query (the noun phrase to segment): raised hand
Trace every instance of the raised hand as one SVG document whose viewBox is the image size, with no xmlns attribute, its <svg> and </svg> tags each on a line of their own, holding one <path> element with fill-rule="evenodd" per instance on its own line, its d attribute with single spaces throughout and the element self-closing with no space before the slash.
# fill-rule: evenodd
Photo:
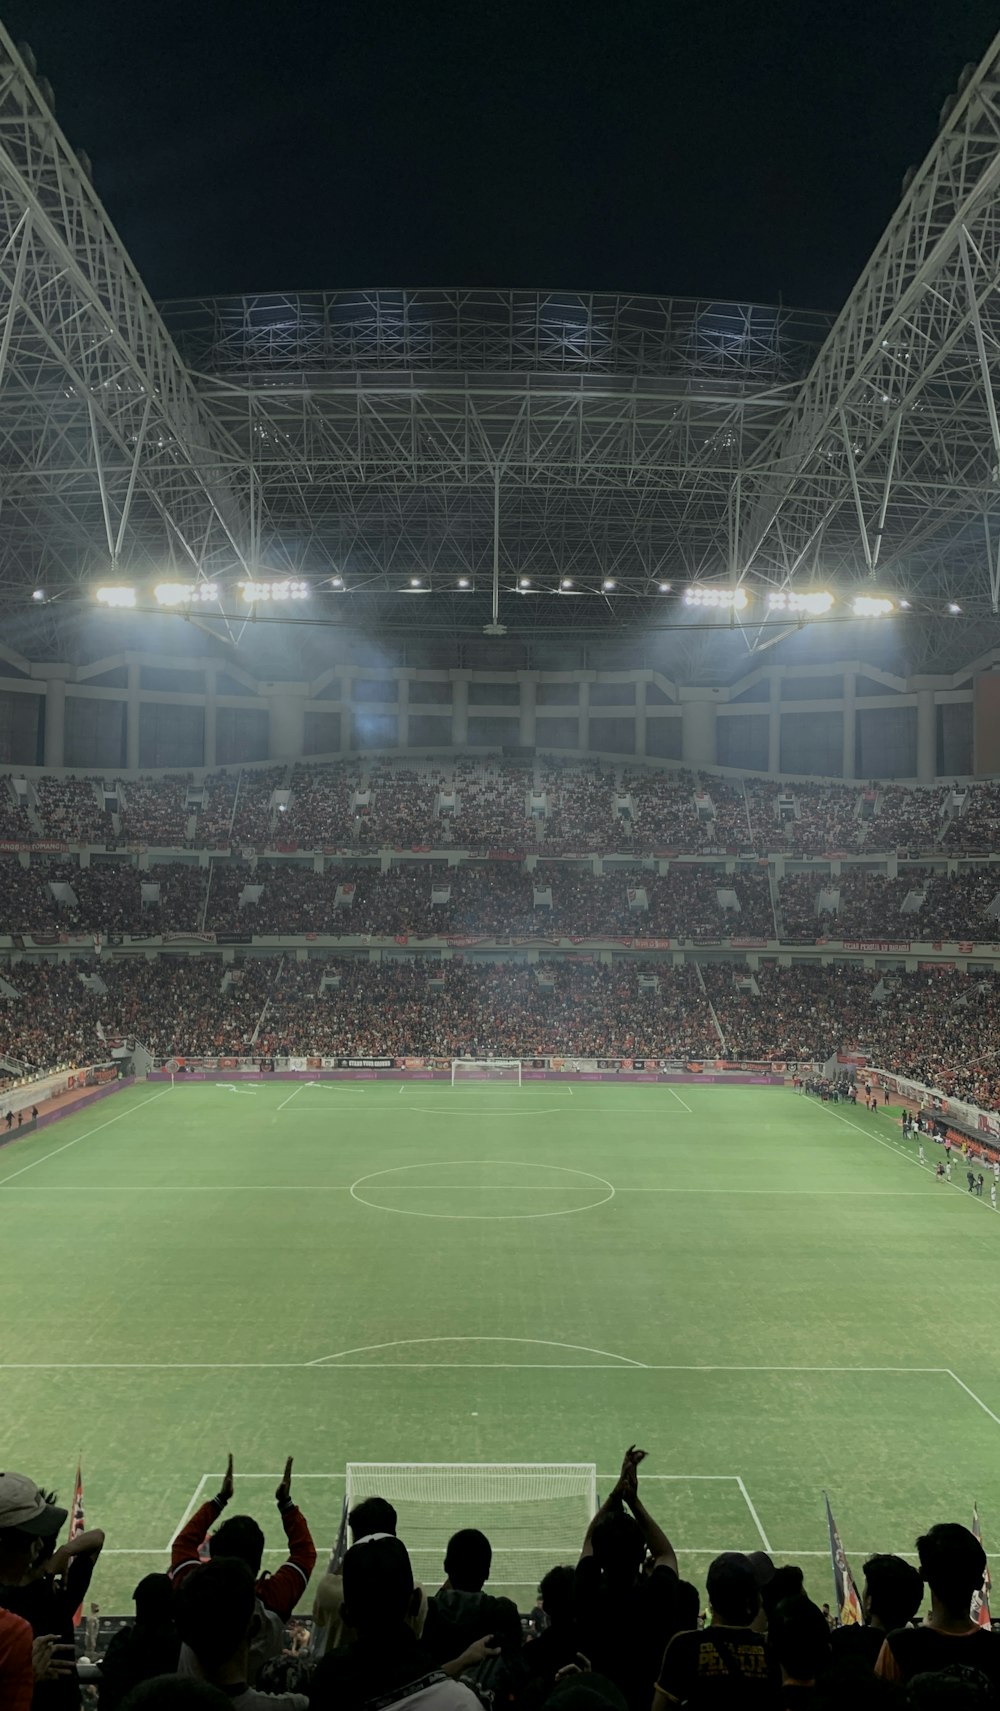
<svg viewBox="0 0 1000 1711">
<path fill-rule="evenodd" d="M 228 1456 L 226 1471 L 219 1494 L 219 1498 L 224 1505 L 232 1499 L 234 1491 L 233 1457 L 231 1451 Z"/>
<path fill-rule="evenodd" d="M 279 1509 L 286 1507 L 291 1500 L 290 1488 L 293 1462 L 293 1458 L 289 1457 L 286 1461 L 283 1477 L 275 1492 L 275 1498 Z"/>
</svg>

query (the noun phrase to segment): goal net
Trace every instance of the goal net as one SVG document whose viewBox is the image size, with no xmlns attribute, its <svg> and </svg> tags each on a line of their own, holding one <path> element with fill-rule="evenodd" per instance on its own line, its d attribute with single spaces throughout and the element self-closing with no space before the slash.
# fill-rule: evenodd
<svg viewBox="0 0 1000 1711">
<path fill-rule="evenodd" d="M 451 1077 L 453 1086 L 460 1082 L 510 1082 L 521 1086 L 521 1060 L 472 1060 L 458 1059 L 451 1062 Z"/>
<path fill-rule="evenodd" d="M 398 1514 L 398 1534 L 409 1550 L 416 1578 L 430 1591 L 444 1579 L 443 1561 L 448 1538 L 463 1527 L 477 1527 L 485 1533 L 494 1549 L 490 1585 L 495 1588 L 523 1588 L 534 1596 L 540 1576 L 559 1562 L 576 1562 L 586 1530 L 597 1508 L 595 1464 L 349 1463 L 346 1472 L 346 1493 L 349 1512 L 364 1497 L 379 1495 L 392 1503 Z"/>
</svg>

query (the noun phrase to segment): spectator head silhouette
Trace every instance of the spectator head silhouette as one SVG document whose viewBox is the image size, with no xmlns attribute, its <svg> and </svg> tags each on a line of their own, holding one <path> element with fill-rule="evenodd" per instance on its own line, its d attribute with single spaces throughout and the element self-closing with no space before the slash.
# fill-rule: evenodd
<svg viewBox="0 0 1000 1711">
<path fill-rule="evenodd" d="M 907 1625 L 915 1615 L 923 1599 L 923 1583 L 919 1571 L 904 1559 L 890 1554 L 876 1554 L 864 1563 L 864 1581 L 863 1602 L 866 1622 L 887 1632 Z"/>
<path fill-rule="evenodd" d="M 730 1626 L 747 1626 L 752 1622 L 760 1606 L 760 1594 L 753 1565 L 743 1553 L 727 1552 L 715 1558 L 709 1568 L 706 1584 L 709 1601 L 715 1616 L 724 1624 Z"/>
<path fill-rule="evenodd" d="M 484 1534 L 476 1529 L 462 1529 L 449 1539 L 444 1561 L 444 1568 L 451 1586 L 455 1591 L 479 1592 L 489 1577 L 492 1559 L 492 1547 Z"/>
<path fill-rule="evenodd" d="M 177 1627 L 183 1642 L 189 1646 L 204 1676 L 213 1682 L 225 1678 L 246 1681 L 250 1631 L 256 1604 L 253 1575 L 245 1562 L 234 1557 L 217 1557 L 191 1570 L 174 1592 Z"/>
<path fill-rule="evenodd" d="M 830 1664 L 830 1630 L 823 1612 L 803 1594 L 781 1600 L 768 1624 L 768 1641 L 782 1670 L 784 1679 L 803 1683 L 814 1682 Z"/>
<path fill-rule="evenodd" d="M 365 1539 L 349 1548 L 343 1566 L 343 1620 L 362 1638 L 395 1631 L 417 1612 L 422 1590 L 415 1586 L 409 1555 L 402 1541 L 390 1537 Z"/>
<path fill-rule="evenodd" d="M 245 1564 L 252 1577 L 256 1579 L 260 1573 L 265 1541 L 264 1533 L 257 1522 L 250 1517 L 237 1515 L 228 1518 L 210 1535 L 208 1548 L 211 1559 L 234 1558 Z"/>
<path fill-rule="evenodd" d="M 639 1573 L 645 1552 L 645 1541 L 637 1522 L 622 1510 L 611 1510 L 594 1525 L 591 1541 L 594 1558 L 606 1579 L 616 1584 L 631 1584 Z"/>
<path fill-rule="evenodd" d="M 572 1620 L 574 1604 L 575 1570 L 572 1566 L 561 1565 L 552 1568 L 542 1579 L 539 1586 L 539 1594 L 542 1608 L 552 1625 L 564 1625 Z"/>
<path fill-rule="evenodd" d="M 921 1574 L 931 1593 L 933 1601 L 950 1617 L 968 1616 L 972 1595 L 982 1587 L 987 1561 L 982 1545 L 968 1528 L 956 1523 L 944 1523 L 934 1526 L 916 1541 Z"/>
<path fill-rule="evenodd" d="M 376 1495 L 360 1501 L 352 1510 L 347 1518 L 353 1544 L 375 1535 L 396 1536 L 398 1516 L 395 1508 L 386 1500 Z"/>
</svg>

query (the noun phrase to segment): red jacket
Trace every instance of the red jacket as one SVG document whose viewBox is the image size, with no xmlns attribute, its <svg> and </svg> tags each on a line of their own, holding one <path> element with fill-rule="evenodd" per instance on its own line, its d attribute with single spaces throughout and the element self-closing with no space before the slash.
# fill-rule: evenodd
<svg viewBox="0 0 1000 1711">
<path fill-rule="evenodd" d="M 306 1587 L 315 1564 L 317 1553 L 304 1517 L 296 1505 L 289 1503 L 280 1513 L 289 1547 L 289 1559 L 272 1575 L 263 1573 L 256 1583 L 256 1594 L 266 1608 L 276 1613 L 283 1622 L 287 1621 Z M 199 1550 L 211 1527 L 218 1521 L 224 1506 L 212 1497 L 191 1516 L 174 1540 L 171 1549 L 170 1577 L 176 1586 L 185 1574 L 200 1563 Z"/>
</svg>

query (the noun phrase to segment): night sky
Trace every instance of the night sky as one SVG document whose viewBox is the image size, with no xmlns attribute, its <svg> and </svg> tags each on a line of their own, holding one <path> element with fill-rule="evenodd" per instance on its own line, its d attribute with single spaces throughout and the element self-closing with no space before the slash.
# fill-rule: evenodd
<svg viewBox="0 0 1000 1711">
<path fill-rule="evenodd" d="M 152 292 L 159 299 L 257 289 L 441 285 L 608 288 L 838 307 L 898 201 L 902 176 L 930 148 L 942 103 L 966 62 L 982 57 L 999 22 L 993 0 L 658 0 L 283 0 L 89 0 L 0 0 L 0 16 L 15 40 L 27 39 L 55 90 L 57 115 L 71 143 L 90 152 L 98 190 Z"/>
</svg>

